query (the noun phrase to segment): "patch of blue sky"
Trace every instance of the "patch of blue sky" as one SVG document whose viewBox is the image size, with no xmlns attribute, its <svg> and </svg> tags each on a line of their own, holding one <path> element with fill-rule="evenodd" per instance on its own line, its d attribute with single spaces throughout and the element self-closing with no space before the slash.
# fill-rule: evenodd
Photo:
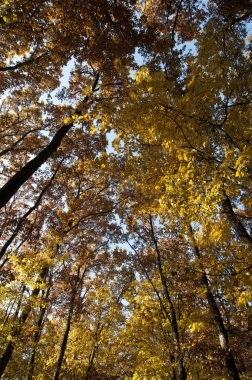
<svg viewBox="0 0 252 380">
<path fill-rule="evenodd" d="M 106 136 L 108 143 L 106 150 L 106 153 L 109 154 L 115 154 L 117 153 L 113 146 L 113 142 L 114 140 L 117 136 L 117 134 L 115 130 L 112 130 L 108 132 L 107 131 Z"/>
<path fill-rule="evenodd" d="M 62 75 L 60 81 L 60 86 L 50 93 L 45 93 L 41 96 L 41 100 L 46 102 L 48 100 L 48 96 L 50 96 L 50 98 L 53 102 L 54 104 L 59 105 L 62 103 L 58 97 L 57 95 L 61 89 L 62 90 L 64 88 L 68 88 L 71 74 L 72 69 L 73 71 L 74 65 L 74 59 L 72 58 L 73 59 L 69 60 L 67 64 L 63 67 L 62 71 Z M 64 102 L 67 103 L 67 101 Z"/>
</svg>

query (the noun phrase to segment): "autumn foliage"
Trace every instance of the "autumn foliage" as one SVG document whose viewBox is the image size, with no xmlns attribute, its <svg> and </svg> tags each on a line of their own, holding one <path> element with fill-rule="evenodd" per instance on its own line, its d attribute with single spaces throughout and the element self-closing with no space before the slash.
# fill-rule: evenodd
<svg viewBox="0 0 252 380">
<path fill-rule="evenodd" d="M 0 163 L 0 377 L 4 379 L 52 380 L 193 380 L 250 379 L 252 375 L 252 284 L 251 279 L 252 221 L 251 42 L 251 1 L 201 0 L 52 0 L 2 0 L 0 4 L 1 49 L 0 64 Z"/>
</svg>

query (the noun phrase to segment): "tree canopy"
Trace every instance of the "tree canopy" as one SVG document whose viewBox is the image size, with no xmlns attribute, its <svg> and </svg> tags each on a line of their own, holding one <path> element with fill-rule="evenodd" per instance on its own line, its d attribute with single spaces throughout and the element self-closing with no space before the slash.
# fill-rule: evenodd
<svg viewBox="0 0 252 380">
<path fill-rule="evenodd" d="M 1 52 L 0 61 L 0 269 L 0 377 L 4 379 L 133 380 L 246 380 L 252 377 L 252 283 L 251 279 L 252 263 L 252 133 L 251 0 L 245 0 L 92 0 L 1 0 L 0 5 Z"/>
</svg>

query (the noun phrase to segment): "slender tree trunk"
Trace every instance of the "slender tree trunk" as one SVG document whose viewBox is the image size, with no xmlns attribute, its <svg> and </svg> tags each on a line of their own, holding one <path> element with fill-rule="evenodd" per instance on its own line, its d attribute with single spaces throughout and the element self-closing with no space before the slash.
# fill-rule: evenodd
<svg viewBox="0 0 252 380">
<path fill-rule="evenodd" d="M 58 380 L 59 378 L 60 373 L 63 361 L 68 339 L 71 326 L 71 322 L 74 308 L 76 292 L 76 289 L 74 289 L 71 297 L 69 310 L 67 320 L 67 322 L 63 338 L 60 349 L 60 351 L 56 367 L 54 375 L 53 380 Z"/>
<path fill-rule="evenodd" d="M 29 64 L 32 64 L 39 60 L 48 54 L 46 51 L 44 54 L 43 52 L 40 56 L 36 57 L 33 57 L 33 54 L 27 59 L 21 62 L 19 62 L 14 65 L 7 66 L 3 67 L 0 67 L 0 72 L 13 71 L 22 67 Z"/>
<path fill-rule="evenodd" d="M 229 221 L 235 230 L 238 236 L 241 240 L 242 242 L 252 246 L 252 238 L 247 231 L 239 219 L 236 215 L 234 211 L 230 200 L 228 196 L 226 196 L 226 198 L 222 204 L 223 210 L 226 214 Z"/>
<path fill-rule="evenodd" d="M 15 229 L 10 237 L 5 243 L 1 249 L 0 252 L 0 258 L 4 257 L 3 256 L 6 252 L 8 248 L 11 244 L 21 229 L 23 225 L 24 222 L 28 217 L 39 205 L 44 195 L 51 185 L 62 163 L 62 161 L 61 161 L 51 178 L 44 188 L 42 190 L 38 197 L 33 206 L 29 208 L 29 209 L 20 219 Z"/>
<path fill-rule="evenodd" d="M 34 335 L 32 352 L 29 360 L 27 374 L 26 380 L 32 380 L 33 377 L 35 360 L 36 352 L 37 345 L 40 339 L 41 334 L 43 325 L 44 318 L 46 311 L 46 305 L 45 305 L 41 307 L 40 312 L 39 318 L 37 324 L 37 329 Z M 49 286 L 46 293 L 44 300 L 43 298 L 43 303 L 47 301 L 50 293 L 51 287 Z"/>
<path fill-rule="evenodd" d="M 32 307 L 31 303 L 27 302 L 29 303 L 26 306 L 18 319 L 18 325 L 12 328 L 11 335 L 11 339 L 8 343 L 1 358 L 0 359 L 0 379 L 3 374 L 12 356 L 15 344 L 14 341 L 19 337 L 23 327 L 31 311 Z M 40 277 L 39 282 L 43 281 L 47 275 L 48 269 L 46 266 L 45 268 L 43 268 L 39 277 Z M 31 295 L 31 299 L 37 296 L 38 296 L 39 292 L 40 292 L 40 288 L 39 287 L 34 289 Z"/>
<path fill-rule="evenodd" d="M 89 361 L 85 376 L 84 376 L 83 380 L 91 380 L 91 376 L 90 378 L 92 367 L 93 369 L 93 364 L 96 352 L 96 346 L 94 346 L 91 353 L 89 357 Z"/>
<path fill-rule="evenodd" d="M 83 380 L 91 380 L 92 376 L 91 372 L 93 368 L 93 365 L 95 357 L 99 348 L 100 342 L 99 344 L 99 339 L 104 328 L 108 328 L 111 324 L 111 319 L 106 325 L 102 320 L 102 314 L 100 313 L 98 321 L 96 328 L 95 335 L 94 343 L 93 347 L 89 356 L 89 359 L 88 366 L 84 375 Z M 117 303 L 121 300 L 126 289 L 127 289 L 127 284 L 126 287 L 124 286 L 119 294 L 116 299 L 116 303 Z M 107 277 L 105 282 L 106 283 L 107 281 Z"/>
<path fill-rule="evenodd" d="M 177 380 L 177 377 L 176 372 L 174 367 L 172 370 L 172 380 Z"/>
<path fill-rule="evenodd" d="M 95 339 L 94 344 L 91 352 L 89 356 L 89 360 L 87 369 L 85 374 L 83 380 L 91 380 L 91 372 L 96 354 L 99 347 L 98 341 L 99 337 L 105 326 L 99 320 L 97 327 L 96 326 Z"/>
<path fill-rule="evenodd" d="M 0 209 L 7 204 L 7 203 L 14 195 L 19 189 L 36 171 L 39 168 L 50 158 L 60 145 L 63 139 L 66 135 L 73 125 L 73 121 L 72 123 L 65 124 L 58 130 L 49 144 L 45 148 L 26 164 L 11 178 L 9 180 L 0 190 Z"/>
<path fill-rule="evenodd" d="M 55 134 L 50 143 L 39 153 L 19 170 L 0 190 L 0 209 L 7 204 L 7 203 L 12 197 L 19 189 L 36 171 L 38 169 L 56 152 L 62 141 L 68 132 L 73 126 L 72 118 L 68 123 L 64 123 Z M 88 94 L 83 100 L 78 108 L 74 112 L 75 115 L 82 115 L 82 108 L 87 104 L 91 97 Z M 100 78 L 98 73 L 92 87 L 92 91 L 96 91 L 96 87 Z"/>
<path fill-rule="evenodd" d="M 151 231 L 152 239 L 154 244 L 157 256 L 157 260 L 158 268 L 164 294 L 169 308 L 170 314 L 170 321 L 173 339 L 176 345 L 177 349 L 177 358 L 176 358 L 178 370 L 179 380 L 187 380 L 187 374 L 184 365 L 183 361 L 181 348 L 180 344 L 180 340 L 178 327 L 176 314 L 174 306 L 170 296 L 169 289 L 168 290 L 166 279 L 164 275 L 162 266 L 161 255 L 159 249 L 157 240 L 155 236 L 153 224 L 151 215 L 149 216 Z"/>
<path fill-rule="evenodd" d="M 216 302 L 212 293 L 209 287 L 207 276 L 204 272 L 202 276 L 202 281 L 206 288 L 207 294 L 206 294 L 209 306 L 214 319 L 215 324 L 218 330 L 219 335 L 219 339 L 220 345 L 223 351 L 227 372 L 228 376 L 230 380 L 239 380 L 240 378 L 230 346 L 227 331 L 224 325 L 223 320 Z"/>
<path fill-rule="evenodd" d="M 11 304 L 9 308 L 9 305 L 8 307 L 5 314 L 3 318 L 3 322 L 1 332 L 2 332 L 4 328 L 7 323 L 13 309 L 14 309 L 16 301 L 17 301 L 18 295 Z M 23 285 L 21 292 L 21 296 L 19 297 L 16 309 L 14 315 L 17 320 L 18 316 L 20 309 L 24 293 L 26 288 Z"/>
<path fill-rule="evenodd" d="M 204 286 L 206 290 L 206 296 L 210 312 L 213 318 L 218 331 L 220 345 L 222 350 L 223 355 L 223 359 L 225 363 L 228 379 L 233 380 L 240 380 L 240 376 L 230 347 L 228 335 L 227 331 L 224 324 L 223 319 L 219 310 L 218 306 L 209 286 L 209 282 L 202 263 L 201 256 L 199 249 L 195 241 L 195 240 L 191 226 L 190 229 L 191 238 L 195 254 L 199 261 L 201 268 L 202 272 L 201 279 Z"/>
</svg>

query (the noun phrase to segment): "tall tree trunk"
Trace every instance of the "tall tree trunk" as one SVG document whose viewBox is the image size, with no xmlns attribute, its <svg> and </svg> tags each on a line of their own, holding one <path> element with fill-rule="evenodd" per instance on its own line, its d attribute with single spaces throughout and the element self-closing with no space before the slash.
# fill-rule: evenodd
<svg viewBox="0 0 252 380">
<path fill-rule="evenodd" d="M 92 350 L 89 356 L 89 360 L 87 369 L 84 376 L 83 380 L 91 380 L 91 372 L 96 354 L 99 347 L 98 341 L 99 337 L 105 326 L 99 321 L 96 328 L 94 345 L 93 346 Z"/>
<path fill-rule="evenodd" d="M 230 223 L 232 225 L 241 241 L 242 242 L 247 244 L 252 247 L 252 238 L 249 234 L 244 226 L 237 216 L 234 211 L 230 200 L 228 196 L 225 194 L 226 195 L 226 199 L 224 200 L 222 204 L 223 210 L 225 212 Z"/>
<path fill-rule="evenodd" d="M 8 343 L 1 358 L 0 359 L 0 379 L 3 374 L 12 356 L 15 344 L 15 340 L 19 337 L 23 327 L 31 311 L 32 307 L 31 303 L 29 301 L 18 319 L 18 323 L 17 326 L 13 327 L 10 336 L 11 334 L 11 339 Z M 43 268 L 40 274 L 38 282 L 44 281 L 45 278 L 48 272 L 48 268 L 46 267 L 44 268 Z M 40 287 L 34 289 L 31 295 L 31 299 L 32 299 L 38 295 L 40 291 Z"/>
<path fill-rule="evenodd" d="M 58 380 L 59 378 L 60 373 L 63 361 L 68 339 L 71 326 L 71 322 L 74 308 L 76 292 L 76 289 L 74 289 L 71 297 L 69 310 L 68 314 L 66 327 L 64 333 L 63 339 L 61 344 L 60 351 L 56 367 L 54 374 L 53 380 Z"/>
<path fill-rule="evenodd" d="M 7 204 L 7 203 L 14 195 L 25 182 L 35 173 L 37 169 L 41 167 L 56 151 L 60 145 L 63 139 L 66 135 L 73 125 L 73 121 L 72 123 L 65 124 L 58 130 L 49 144 L 45 148 L 26 164 L 15 174 L 9 180 L 0 190 L 0 209 Z"/>
<path fill-rule="evenodd" d="M 39 153 L 19 170 L 0 190 L 0 209 L 7 204 L 7 203 L 12 197 L 19 189 L 36 171 L 38 169 L 56 152 L 62 141 L 68 132 L 73 126 L 73 120 L 71 119 L 68 123 L 64 123 L 55 134 L 50 143 Z M 90 99 L 90 95 L 87 95 L 83 100 L 79 106 L 74 112 L 74 115 L 80 116 L 82 113 L 83 107 L 87 106 L 88 102 Z M 93 84 L 92 89 L 93 93 L 95 91 L 99 80 L 99 75 L 98 73 Z"/>
<path fill-rule="evenodd" d="M 180 342 L 179 332 L 178 327 L 176 314 L 174 306 L 172 301 L 170 295 L 165 276 L 163 270 L 161 256 L 156 237 L 154 232 L 154 228 L 152 219 L 151 215 L 149 216 L 151 231 L 152 239 L 154 244 L 157 256 L 157 260 L 158 268 L 164 294 L 169 308 L 170 314 L 170 321 L 173 339 L 175 343 L 177 350 L 176 357 L 179 379 L 180 380 L 187 380 L 187 372 L 186 372 L 183 360 Z"/>
<path fill-rule="evenodd" d="M 46 311 L 46 305 L 42 305 L 44 306 L 41 306 L 39 318 L 37 324 L 37 329 L 34 335 L 32 351 L 29 361 L 26 380 L 32 380 L 33 377 L 35 360 L 37 345 L 40 339 L 41 334 L 43 325 L 44 318 Z M 51 288 L 50 286 L 49 286 L 46 292 L 45 298 L 43 299 L 43 303 L 46 303 L 48 300 Z"/>
<path fill-rule="evenodd" d="M 90 378 L 92 367 L 93 369 L 93 364 L 96 352 L 96 346 L 94 346 L 91 353 L 89 357 L 88 367 L 87 368 L 86 373 L 83 379 L 84 380 L 91 380 L 91 376 Z"/>
<path fill-rule="evenodd" d="M 51 185 L 58 172 L 63 160 L 62 159 L 60 163 L 57 167 L 51 178 L 44 188 L 43 188 L 33 206 L 29 208 L 29 209 L 20 219 L 15 229 L 10 237 L 5 243 L 2 247 L 0 251 L 0 257 L 1 259 L 6 252 L 8 248 L 17 235 L 21 229 L 25 221 L 32 212 L 37 209 L 44 195 Z M 3 264 L 1 267 L 2 268 Z"/>
<path fill-rule="evenodd" d="M 198 247 L 195 240 L 193 232 L 190 225 L 190 231 L 191 239 L 193 247 L 195 254 L 199 261 L 201 268 L 202 273 L 201 278 L 202 283 L 206 290 L 206 296 L 210 312 L 213 318 L 218 331 L 220 345 L 222 350 L 223 360 L 225 363 L 228 379 L 233 380 L 240 380 L 240 376 L 230 347 L 228 335 L 227 331 L 224 324 L 223 319 L 219 310 L 218 306 L 212 293 L 206 273 L 201 259 L 201 255 Z"/>
<path fill-rule="evenodd" d="M 83 380 L 91 380 L 92 378 L 92 374 L 91 372 L 93 368 L 94 360 L 98 351 L 100 343 L 99 344 L 99 339 L 103 330 L 111 325 L 111 319 L 106 325 L 102 320 L 102 313 L 101 311 L 99 317 L 95 332 L 94 342 L 89 358 L 88 366 L 84 375 Z M 119 294 L 116 299 L 116 303 L 118 303 L 122 298 L 124 293 L 128 286 L 126 283 L 126 287 L 124 286 Z M 105 282 L 106 283 L 107 281 L 107 277 Z"/>
</svg>

